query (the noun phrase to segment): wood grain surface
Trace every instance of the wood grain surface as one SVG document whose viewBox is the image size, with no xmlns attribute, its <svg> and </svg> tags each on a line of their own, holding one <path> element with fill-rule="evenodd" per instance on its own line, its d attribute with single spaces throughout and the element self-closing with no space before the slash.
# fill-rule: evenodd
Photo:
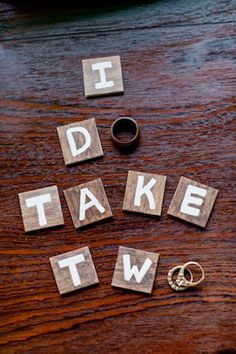
<svg viewBox="0 0 236 354">
<path fill-rule="evenodd" d="M 235 147 L 236 81 L 236 4 L 234 0 L 162 0 L 154 2 L 108 5 L 87 9 L 53 3 L 48 7 L 46 3 L 37 2 L 35 6 L 8 2 L 0 4 L 0 183 L 1 189 L 0 216 L 0 353 L 156 353 L 160 354 L 236 353 L 235 214 Z M 110 287 L 119 245 L 161 254 L 152 296 Z M 205 230 L 167 215 L 168 208 L 181 175 L 219 189 L 219 195 Z M 96 178 L 102 178 L 113 213 L 113 219 L 75 231 L 63 194 L 63 190 Z M 66 226 L 49 230 L 40 230 L 28 235 L 24 234 L 17 193 L 49 186 L 58 185 Z M 63 297 L 58 294 L 49 261 L 50 257 L 84 247 L 89 246 L 100 282 L 97 288 L 85 289 Z M 155 217 L 123 212 L 122 206 L 128 169 L 168 176 L 162 214 L 158 221 Z M 68 167 L 64 163 L 55 127 L 93 117 L 96 121 L 104 152 L 103 158 Z M 81 59 L 121 55 L 125 95 L 90 99 L 84 97 Z M 205 268 L 206 280 L 199 288 L 181 293 L 172 292 L 166 280 L 167 272 L 176 265 L 196 260 Z M 141 133 L 140 143 L 132 153 L 123 153 L 113 146 L 110 137 L 110 125 L 119 116 L 131 116 L 139 122 Z"/>
<path fill-rule="evenodd" d="M 167 176 L 146 173 L 142 172 L 134 171 L 129 171 L 126 184 L 124 199 L 122 208 L 124 211 L 135 212 L 152 215 L 160 216 L 162 212 L 162 206 L 164 197 L 166 181 Z M 135 205 L 135 199 L 138 195 L 137 201 L 137 205 Z M 139 180 L 140 176 L 142 179 L 140 184 Z M 152 195 L 149 197 L 149 193 Z"/>
<path fill-rule="evenodd" d="M 159 259 L 159 254 L 140 250 L 127 247 L 119 246 L 118 252 L 111 285 L 115 287 L 132 290 L 138 292 L 142 292 L 147 294 L 151 294 L 153 287 Z M 124 259 L 125 256 L 126 262 Z"/>
<path fill-rule="evenodd" d="M 65 164 L 68 165 L 81 162 L 95 158 L 104 156 L 95 120 L 94 118 L 93 118 L 82 121 L 78 120 L 76 123 L 68 124 L 57 127 L 57 131 Z M 81 150 L 87 142 L 87 139 L 84 134 L 76 134 L 76 129 L 81 128 L 81 127 L 87 131 L 91 139 L 89 147 L 85 148 L 85 151 L 81 152 Z M 70 142 L 67 135 L 68 133 L 68 129 L 71 135 Z M 72 148 L 73 142 L 75 146 L 73 152 Z"/>
</svg>

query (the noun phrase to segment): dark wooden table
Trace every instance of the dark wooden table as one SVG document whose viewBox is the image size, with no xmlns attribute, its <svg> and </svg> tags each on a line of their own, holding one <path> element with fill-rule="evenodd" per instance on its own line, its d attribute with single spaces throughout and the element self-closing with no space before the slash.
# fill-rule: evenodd
<svg viewBox="0 0 236 354">
<path fill-rule="evenodd" d="M 37 5 L 37 8 L 10 3 L 0 3 L 1 36 L 0 49 L 0 137 L 1 141 L 0 170 L 1 199 L 0 204 L 0 309 L 1 353 L 159 353 L 163 354 L 236 353 L 235 221 L 234 204 L 236 195 L 235 184 L 236 46 L 236 2 L 232 0 L 163 0 L 163 1 L 100 7 L 92 10 L 62 6 L 57 8 Z M 152 297 L 112 288 L 110 284 L 119 245 L 160 253 L 161 257 Z M 62 191 L 67 188 L 98 177 L 102 177 L 114 215 L 113 219 L 78 231 L 74 229 Z M 182 175 L 219 189 L 220 193 L 207 226 L 205 230 L 167 216 L 167 210 L 179 179 Z M 100 286 L 63 297 L 58 294 L 48 258 L 87 245 L 90 247 L 100 280 Z M 24 234 L 17 193 L 54 184 L 59 187 L 65 221 L 64 228 L 40 231 L 28 235 Z M 128 169 L 167 175 L 167 186 L 161 219 L 122 212 L 122 204 Z M 69 167 L 65 167 L 56 132 L 56 126 L 92 117 L 96 118 L 105 154 L 104 158 Z M 81 59 L 119 54 L 122 58 L 125 90 L 125 95 L 88 100 L 84 98 Z M 206 271 L 206 282 L 197 289 L 182 293 L 173 293 L 166 281 L 166 274 L 171 267 L 190 260 L 199 261 Z M 138 148 L 131 154 L 122 154 L 111 143 L 109 130 L 113 120 L 122 115 L 132 116 L 140 123 L 142 136 Z"/>
</svg>

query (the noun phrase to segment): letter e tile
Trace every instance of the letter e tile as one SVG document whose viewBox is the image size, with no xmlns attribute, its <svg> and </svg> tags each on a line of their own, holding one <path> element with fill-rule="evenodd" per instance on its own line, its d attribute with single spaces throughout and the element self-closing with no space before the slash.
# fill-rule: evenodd
<svg viewBox="0 0 236 354">
<path fill-rule="evenodd" d="M 218 190 L 192 180 L 185 177 L 181 177 L 174 195 L 168 210 L 168 214 L 186 221 L 205 228 L 217 196 Z"/>
<path fill-rule="evenodd" d="M 75 290 L 80 289 L 99 283 L 99 282 L 95 267 L 88 247 L 84 247 L 79 249 L 69 252 L 55 256 L 50 258 L 51 265 L 58 289 L 60 294 L 65 294 L 71 292 Z"/>
<path fill-rule="evenodd" d="M 151 252 L 142 251 L 130 248 L 120 246 L 119 249 L 114 272 L 112 282 L 112 286 L 136 291 L 150 294 L 152 291 L 159 258 L 159 254 Z"/>
</svg>

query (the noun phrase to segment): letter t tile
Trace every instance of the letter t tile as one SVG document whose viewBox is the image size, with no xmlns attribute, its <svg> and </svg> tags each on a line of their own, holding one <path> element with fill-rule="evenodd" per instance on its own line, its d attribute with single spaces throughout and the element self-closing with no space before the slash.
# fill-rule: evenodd
<svg viewBox="0 0 236 354">
<path fill-rule="evenodd" d="M 79 249 L 69 252 L 55 256 L 50 258 L 50 262 L 57 285 L 60 294 L 63 294 L 99 283 L 95 267 L 88 247 L 84 247 Z"/>
</svg>

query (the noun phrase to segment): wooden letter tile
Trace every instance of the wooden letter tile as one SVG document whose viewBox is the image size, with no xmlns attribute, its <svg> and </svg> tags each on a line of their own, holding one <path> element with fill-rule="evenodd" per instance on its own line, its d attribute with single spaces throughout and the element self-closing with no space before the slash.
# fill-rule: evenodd
<svg viewBox="0 0 236 354">
<path fill-rule="evenodd" d="M 102 96 L 114 94 L 123 93 L 124 92 L 122 75 L 120 56 L 110 56 L 112 57 L 107 57 L 90 59 L 82 60 L 84 82 L 85 96 L 88 97 Z"/>
<path fill-rule="evenodd" d="M 152 291 L 159 258 L 159 254 L 150 252 L 142 251 L 130 248 L 120 246 L 119 249 L 114 272 L 112 282 L 112 286 L 116 287 L 123 288 L 145 293 L 151 293 Z"/>
<path fill-rule="evenodd" d="M 66 165 L 72 164 L 98 157 L 103 156 L 103 152 L 100 140 L 97 129 L 96 123 L 94 118 L 66 125 L 57 127 L 57 130 L 64 159 Z"/>
<path fill-rule="evenodd" d="M 97 179 L 92 181 L 70 188 L 64 191 L 65 196 L 70 212 L 75 228 L 77 228 L 111 217 L 112 213 L 110 207 L 101 179 Z"/>
<path fill-rule="evenodd" d="M 169 208 L 168 214 L 189 222 L 200 226 L 205 227 L 207 223 L 214 204 L 218 193 L 218 190 L 184 177 L 181 177 L 174 195 Z"/>
<path fill-rule="evenodd" d="M 60 294 L 64 294 L 72 291 L 90 286 L 99 282 L 94 264 L 88 247 L 85 247 L 69 252 L 52 257 L 50 259 L 51 266 L 53 271 L 57 286 Z"/>
<path fill-rule="evenodd" d="M 18 194 L 20 203 L 21 210 L 25 232 L 41 229 L 47 228 L 64 224 L 63 214 L 62 213 L 58 190 L 57 186 L 52 186 L 44 188 L 21 193 Z"/>
<path fill-rule="evenodd" d="M 166 179 L 166 176 L 159 175 L 133 171 L 129 171 L 128 176 L 125 193 L 123 205 L 123 210 L 128 211 L 160 216 L 161 212 L 164 195 Z"/>
</svg>

